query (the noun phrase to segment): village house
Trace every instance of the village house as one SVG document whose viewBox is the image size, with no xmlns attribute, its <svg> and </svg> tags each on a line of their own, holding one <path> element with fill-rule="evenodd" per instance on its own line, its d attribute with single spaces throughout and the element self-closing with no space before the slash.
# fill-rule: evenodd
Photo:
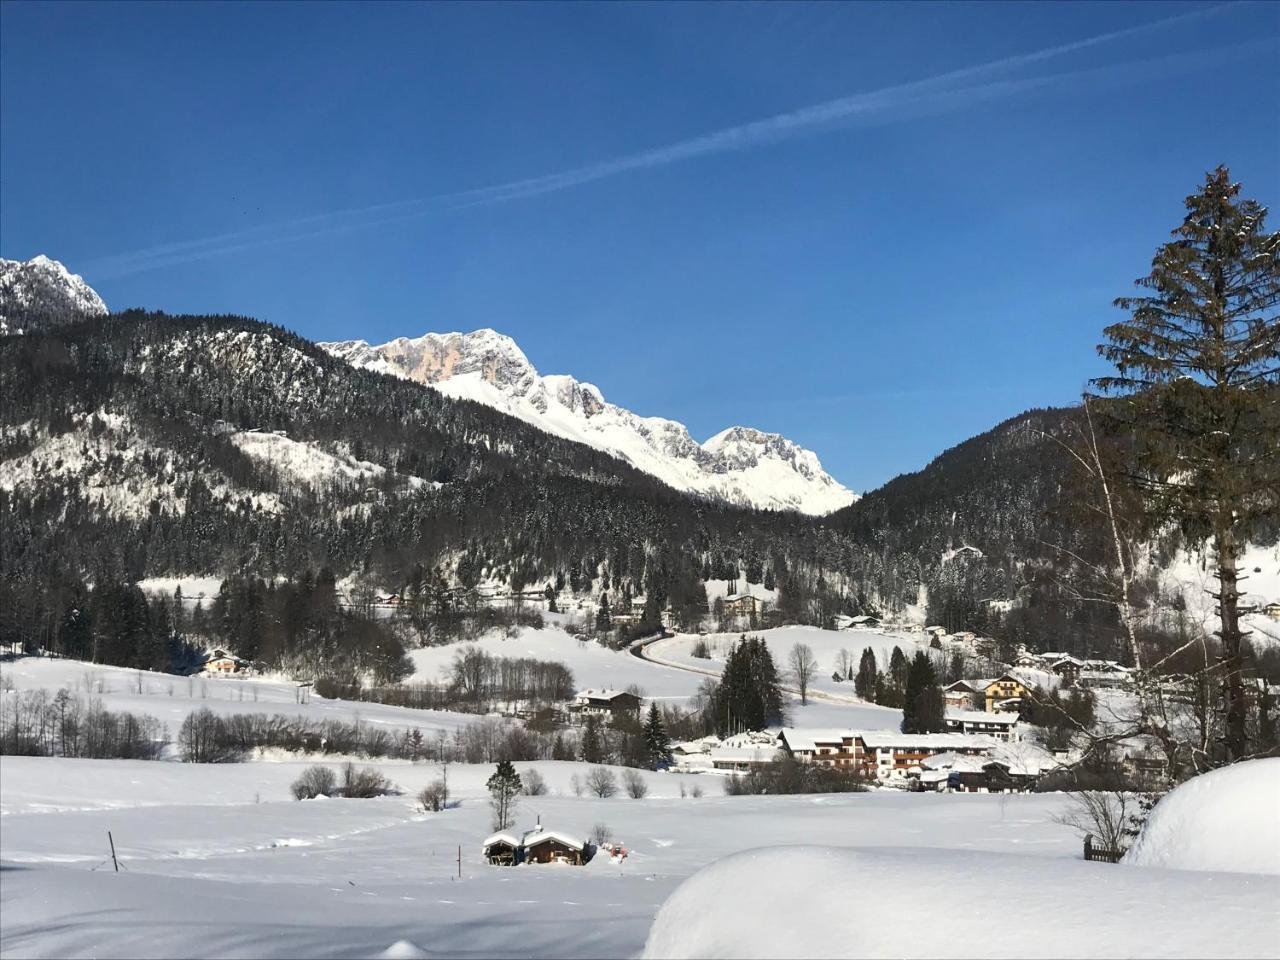
<svg viewBox="0 0 1280 960">
<path fill-rule="evenodd" d="M 722 740 L 712 735 L 698 740 L 674 744 L 671 749 L 673 760 L 672 769 L 681 772 L 746 772 L 766 765 L 776 760 L 779 754 L 779 744 L 777 736 L 767 731 L 751 731 L 731 736 Z"/>
<path fill-rule="evenodd" d="M 881 625 L 880 619 L 871 615 L 860 615 L 851 618 L 851 626 L 858 628 L 872 629 L 877 628 Z"/>
<path fill-rule="evenodd" d="M 1280 621 L 1280 601 L 1272 601 L 1263 606 L 1260 611 L 1264 615 L 1272 619 Z"/>
<path fill-rule="evenodd" d="M 947 732 L 956 733 L 986 735 L 1001 741 L 1013 741 L 1018 739 L 1017 727 L 1020 719 L 1018 713 L 992 713 L 968 710 L 947 710 L 944 719 Z"/>
<path fill-rule="evenodd" d="M 961 756 L 987 756 L 996 743 L 988 737 L 949 733 L 933 734 L 904 734 L 893 731 L 874 731 L 857 734 L 854 741 L 865 774 L 882 782 L 904 782 L 909 773 L 919 769 L 926 759 L 941 753 L 951 752 Z"/>
<path fill-rule="evenodd" d="M 250 662 L 221 649 L 215 649 L 205 653 L 199 668 L 201 672 L 216 675 L 225 675 L 243 672 L 247 670 Z"/>
<path fill-rule="evenodd" d="M 946 707 L 964 710 L 972 710 L 978 702 L 980 687 L 963 680 L 957 680 L 946 687 L 943 692 L 943 696 Z"/>
<path fill-rule="evenodd" d="M 745 617 L 758 616 L 762 609 L 763 601 L 755 596 L 748 593 L 734 593 L 726 596 L 723 601 L 723 610 L 725 615 L 729 617 Z"/>
<path fill-rule="evenodd" d="M 923 760 L 938 753 L 953 752 L 962 755 L 984 756 L 995 746 L 997 742 L 988 737 L 946 733 L 936 734 L 905 734 L 895 731 L 825 730 L 786 728 L 778 735 L 783 749 L 798 760 L 860 773 L 869 778 L 887 782 L 904 782 L 909 771 L 918 770 Z"/>
<path fill-rule="evenodd" d="M 713 770 L 728 772 L 749 772 L 754 769 L 769 765 L 778 759 L 778 749 L 774 747 L 712 747 L 707 755 Z"/>
<path fill-rule="evenodd" d="M 570 711 L 584 717 L 590 715 L 614 717 L 624 715 L 630 715 L 638 717 L 642 704 L 641 698 L 631 692 L 605 689 L 599 690 L 587 689 L 576 694 L 573 702 L 570 706 Z"/>
<path fill-rule="evenodd" d="M 1126 688 L 1132 681 L 1132 670 L 1115 661 L 1097 660 L 1085 660 L 1075 682 L 1080 688 Z"/>
<path fill-rule="evenodd" d="M 925 760 L 918 775 L 912 775 L 911 785 L 913 789 L 942 792 L 995 793 L 1023 792 L 1032 788 L 1042 774 L 1059 765 L 1063 760 L 1032 744 L 1019 743 L 996 746 L 988 756 L 966 756 L 953 753 L 938 754 Z"/>
<path fill-rule="evenodd" d="M 937 625 L 926 626 L 923 631 L 931 638 L 941 638 L 946 636 L 948 631 L 945 627 Z"/>
<path fill-rule="evenodd" d="M 851 768 L 859 763 L 854 731 L 841 729 L 785 728 L 779 732 L 779 744 L 782 750 L 797 760 L 816 763 L 826 766 Z"/>
<path fill-rule="evenodd" d="M 1083 661 L 1066 654 L 1052 662 L 1050 670 L 1059 677 L 1065 686 L 1070 686 L 1076 683 L 1084 666 Z"/>
<path fill-rule="evenodd" d="M 986 712 L 996 712 L 997 703 L 1001 708 L 1001 712 L 1009 712 L 1016 711 L 1020 705 L 1021 700 L 1029 695 L 1030 691 L 1018 678 L 1009 674 L 1006 674 L 986 682 L 981 691 Z"/>
</svg>

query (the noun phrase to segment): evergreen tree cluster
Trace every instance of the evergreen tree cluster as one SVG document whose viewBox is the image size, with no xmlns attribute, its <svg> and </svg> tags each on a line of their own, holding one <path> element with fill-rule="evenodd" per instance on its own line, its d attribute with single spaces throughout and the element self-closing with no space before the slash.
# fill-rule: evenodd
<svg viewBox="0 0 1280 960">
<path fill-rule="evenodd" d="M 744 635 L 729 652 L 724 669 L 708 704 L 710 719 L 718 735 L 722 737 L 746 731 L 760 730 L 784 722 L 785 715 L 780 678 L 767 644 L 761 637 Z"/>
</svg>

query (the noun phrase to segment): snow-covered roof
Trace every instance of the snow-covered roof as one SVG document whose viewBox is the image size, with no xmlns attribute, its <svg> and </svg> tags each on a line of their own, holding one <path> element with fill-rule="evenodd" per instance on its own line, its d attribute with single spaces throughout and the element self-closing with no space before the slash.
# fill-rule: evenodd
<svg viewBox="0 0 1280 960">
<path fill-rule="evenodd" d="M 612 700 L 622 696 L 635 696 L 623 690 L 607 689 L 596 690 L 592 689 L 587 689 L 576 693 L 576 699 L 607 700 Z"/>
<path fill-rule="evenodd" d="M 948 710 L 945 714 L 945 720 L 966 723 L 992 723 L 1001 725 L 1012 726 L 1020 720 L 1016 714 L 998 714 L 981 711 L 961 710 Z"/>
<path fill-rule="evenodd" d="M 815 751 L 819 744 L 825 746 L 838 745 L 842 744 L 845 738 L 850 738 L 854 735 L 853 731 L 847 729 L 825 728 L 784 728 L 779 735 L 793 751 Z"/>
<path fill-rule="evenodd" d="M 758 600 L 760 599 L 749 593 L 736 593 L 725 596 L 724 601 L 729 602 L 744 600 Z"/>
<path fill-rule="evenodd" d="M 231 660 L 237 663 L 247 663 L 243 659 L 227 651 L 220 648 L 208 650 L 202 655 L 201 663 L 205 664 L 216 660 L 227 659 Z"/>
<path fill-rule="evenodd" d="M 859 624 L 869 622 L 880 622 L 880 618 L 870 615 L 860 615 L 852 617 L 850 623 Z"/>
<path fill-rule="evenodd" d="M 523 843 L 524 847 L 530 847 L 551 841 L 559 842 L 573 849 L 581 851 L 585 845 L 584 841 L 570 835 L 561 832 L 540 827 L 536 827 L 524 835 Z"/>
<path fill-rule="evenodd" d="M 767 762 L 772 760 L 777 751 L 777 747 L 763 746 L 753 747 L 723 747 L 711 748 L 708 755 L 712 761 L 728 761 L 737 762 L 748 761 Z"/>
<path fill-rule="evenodd" d="M 679 742 L 672 744 L 671 749 L 672 753 L 686 755 L 705 754 L 712 748 L 701 740 L 693 741 Z"/>
<path fill-rule="evenodd" d="M 930 770 L 941 772 L 979 772 L 990 763 L 998 763 L 1015 776 L 1037 776 L 1045 770 L 1060 765 L 1049 752 L 1038 746 L 1027 743 L 996 744 L 986 757 L 963 756 L 952 752 L 939 753 L 922 761 L 922 766 Z"/>
<path fill-rule="evenodd" d="M 927 734 L 907 734 L 890 730 L 864 731 L 854 734 L 869 748 L 887 748 L 939 750 L 956 749 L 993 749 L 998 742 L 989 737 L 980 735 L 941 733 Z"/>
<path fill-rule="evenodd" d="M 487 849 L 491 846 L 500 843 L 508 845 L 514 848 L 520 847 L 522 842 L 520 838 L 509 832 L 505 831 L 500 831 L 490 836 L 483 841 L 483 847 Z"/>
</svg>

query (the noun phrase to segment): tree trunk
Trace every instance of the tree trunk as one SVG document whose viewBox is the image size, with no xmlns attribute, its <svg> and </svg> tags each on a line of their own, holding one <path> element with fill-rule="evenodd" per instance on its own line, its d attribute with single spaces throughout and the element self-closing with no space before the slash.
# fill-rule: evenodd
<svg viewBox="0 0 1280 960">
<path fill-rule="evenodd" d="M 1222 643 L 1221 661 L 1225 670 L 1226 706 L 1224 742 L 1230 761 L 1243 759 L 1247 751 L 1247 736 L 1246 727 L 1247 709 L 1243 673 L 1242 636 L 1239 624 L 1238 561 L 1238 548 L 1232 528 L 1232 516 L 1220 514 L 1215 540 L 1219 584 L 1218 603 L 1221 622 L 1220 636 Z"/>
</svg>

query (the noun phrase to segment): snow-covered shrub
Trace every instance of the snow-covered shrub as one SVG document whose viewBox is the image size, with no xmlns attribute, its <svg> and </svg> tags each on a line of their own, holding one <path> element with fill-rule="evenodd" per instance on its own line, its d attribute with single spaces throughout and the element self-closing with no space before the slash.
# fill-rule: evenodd
<svg viewBox="0 0 1280 960">
<path fill-rule="evenodd" d="M 548 788 L 545 779 L 536 769 L 530 768 L 521 775 L 522 786 L 520 791 L 527 796 L 542 796 L 547 794 Z"/>
<path fill-rule="evenodd" d="M 611 829 L 606 823 L 598 822 L 593 827 L 589 838 L 590 842 L 596 846 L 602 846 L 612 840 L 613 834 Z"/>
<path fill-rule="evenodd" d="M 373 767 L 357 768 L 351 763 L 346 763 L 343 768 L 341 795 L 348 798 L 369 798 L 385 795 L 394 792 L 389 780 Z"/>
<path fill-rule="evenodd" d="M 419 804 L 424 812 L 439 812 L 446 807 L 448 799 L 447 785 L 443 779 L 437 779 L 422 789 L 417 796 Z"/>
<path fill-rule="evenodd" d="M 178 736 L 178 746 L 185 762 L 204 763 L 230 762 L 238 759 L 239 753 L 227 741 L 222 720 L 208 708 L 202 708 L 189 714 L 181 725 Z"/>
<path fill-rule="evenodd" d="M 644 778 L 636 769 L 626 769 L 622 775 L 622 781 L 623 787 L 628 796 L 633 799 L 641 799 L 648 795 L 648 786 Z"/>
<path fill-rule="evenodd" d="M 588 773 L 586 779 L 586 788 L 595 796 L 601 798 L 610 798 L 616 795 L 618 787 L 617 779 L 613 772 L 605 767 L 592 767 Z"/>
<path fill-rule="evenodd" d="M 319 796 L 334 796 L 337 780 L 336 775 L 328 766 L 314 765 L 305 769 L 291 787 L 292 794 L 296 800 L 314 799 Z"/>
<path fill-rule="evenodd" d="M 691 650 L 691 656 L 700 659 L 710 659 L 711 655 L 706 639 L 699 639 L 694 644 Z"/>
</svg>

